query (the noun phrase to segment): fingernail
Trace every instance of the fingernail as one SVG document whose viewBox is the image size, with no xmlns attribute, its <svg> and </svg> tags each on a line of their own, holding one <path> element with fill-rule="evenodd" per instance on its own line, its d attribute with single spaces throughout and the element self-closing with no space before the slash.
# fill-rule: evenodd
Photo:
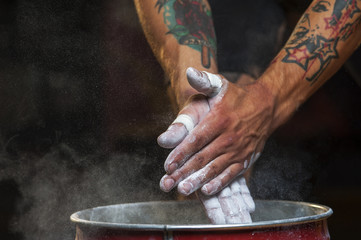
<svg viewBox="0 0 361 240">
<path fill-rule="evenodd" d="M 157 141 L 159 145 L 160 146 L 164 148 L 173 148 L 177 146 L 184 137 L 185 136 L 181 135 L 183 133 L 179 133 L 170 131 L 166 131 L 166 132 L 162 134 L 158 137 Z"/>
<path fill-rule="evenodd" d="M 214 189 L 212 185 L 208 184 L 207 184 L 203 186 L 201 190 L 204 194 L 208 195 L 212 195 L 215 190 Z"/>
<path fill-rule="evenodd" d="M 165 188 L 169 190 L 172 188 L 173 188 L 174 184 L 175 183 L 173 179 L 169 178 L 165 180 L 164 183 Z"/>
<path fill-rule="evenodd" d="M 190 74 L 194 74 L 198 77 L 202 77 L 202 73 L 196 69 L 191 67 L 189 69 L 188 67 L 187 73 Z"/>
<path fill-rule="evenodd" d="M 157 141 L 160 146 L 164 145 L 165 142 L 166 144 L 168 140 L 167 137 L 167 132 L 166 132 L 162 133 L 162 134 L 158 136 Z"/>
<path fill-rule="evenodd" d="M 169 176 L 164 176 L 161 180 L 160 185 L 161 189 L 165 191 L 169 191 L 174 187 L 175 181 L 171 178 L 167 177 Z"/>
<path fill-rule="evenodd" d="M 180 183 L 178 189 L 179 192 L 184 195 L 188 195 L 192 192 L 193 188 L 193 185 L 190 183 L 186 182 L 184 183 Z"/>
</svg>

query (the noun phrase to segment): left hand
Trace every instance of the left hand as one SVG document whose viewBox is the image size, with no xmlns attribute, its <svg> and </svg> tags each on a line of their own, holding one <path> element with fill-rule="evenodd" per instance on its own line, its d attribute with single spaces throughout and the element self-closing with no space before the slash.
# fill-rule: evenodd
<svg viewBox="0 0 361 240">
<path fill-rule="evenodd" d="M 230 185 L 223 189 L 217 194 L 212 196 L 207 196 L 197 190 L 197 196 L 201 201 L 206 211 L 208 217 L 213 224 L 222 224 L 251 223 L 252 221 L 250 214 L 252 212 L 255 210 L 255 204 L 251 196 L 245 181 L 244 177 L 237 177 Z"/>
<path fill-rule="evenodd" d="M 274 106 L 274 98 L 266 88 L 260 84 L 256 83 L 241 87 L 229 82 L 220 75 L 216 75 L 222 83 L 216 94 L 210 81 L 215 75 L 202 73 L 190 67 L 187 71 L 188 80 L 191 86 L 202 94 L 191 96 L 185 106 L 179 113 L 189 116 L 194 125 L 194 129 L 181 123 L 174 123 L 158 138 L 158 142 L 161 146 L 169 148 L 175 147 L 168 157 L 165 163 L 165 169 L 167 173 L 162 179 L 160 185 L 164 191 L 169 191 L 178 185 L 178 191 L 184 195 L 188 195 L 200 188 L 203 194 L 212 195 L 217 193 L 248 168 L 259 156 L 272 129 L 272 125 Z"/>
</svg>

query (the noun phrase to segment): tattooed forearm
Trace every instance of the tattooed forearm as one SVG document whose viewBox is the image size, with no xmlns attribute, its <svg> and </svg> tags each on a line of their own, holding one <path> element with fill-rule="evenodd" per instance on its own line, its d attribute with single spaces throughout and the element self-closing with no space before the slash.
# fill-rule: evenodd
<svg viewBox="0 0 361 240">
<path fill-rule="evenodd" d="M 316 81 L 333 59 L 339 58 L 338 46 L 341 41 L 346 41 L 355 31 L 361 20 L 361 12 L 357 4 L 360 4 L 361 0 L 318 0 L 311 9 L 303 15 L 291 37 L 285 47 L 286 56 L 281 60 L 286 63 L 293 63 L 298 65 L 305 71 L 304 78 L 312 83 Z M 320 18 L 312 18 L 314 22 L 310 22 L 310 14 L 320 14 Z M 316 20 L 321 18 L 322 21 Z"/>
<path fill-rule="evenodd" d="M 209 68 L 211 64 L 211 57 L 215 58 L 216 46 L 216 39 L 213 24 L 210 8 L 201 0 L 158 0 L 155 6 L 159 12 L 164 9 L 163 15 L 164 21 L 169 30 L 166 34 L 172 34 L 177 40 L 179 44 L 186 45 L 200 52 L 201 54 L 201 63 L 205 68 Z"/>
<path fill-rule="evenodd" d="M 326 1 L 321 1 L 317 2 L 315 6 L 312 7 L 312 11 L 317 12 L 326 12 L 331 5 L 330 2 Z"/>
</svg>

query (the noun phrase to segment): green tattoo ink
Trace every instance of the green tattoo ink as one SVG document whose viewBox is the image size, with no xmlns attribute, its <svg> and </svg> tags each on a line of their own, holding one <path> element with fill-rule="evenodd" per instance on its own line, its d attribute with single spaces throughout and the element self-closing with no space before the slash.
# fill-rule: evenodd
<svg viewBox="0 0 361 240">
<path fill-rule="evenodd" d="M 162 8 L 164 8 L 163 16 L 164 22 L 168 28 L 167 34 L 172 34 L 177 40 L 179 44 L 186 45 L 200 52 L 201 54 L 201 63 L 205 68 L 209 68 L 211 64 L 211 57 L 215 58 L 216 46 L 216 38 L 214 30 L 211 12 L 208 6 L 204 4 L 202 0 L 160 0 L 155 4 L 158 11 Z"/>
</svg>

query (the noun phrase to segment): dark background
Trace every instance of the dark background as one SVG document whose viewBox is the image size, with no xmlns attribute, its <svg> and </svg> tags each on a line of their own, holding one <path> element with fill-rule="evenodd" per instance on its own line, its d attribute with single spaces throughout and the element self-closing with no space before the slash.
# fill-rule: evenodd
<svg viewBox="0 0 361 240">
<path fill-rule="evenodd" d="M 28 1 L 24 0 L 10 1 L 1 0 L 0 5 L 0 239 L 74 239 L 74 227 L 69 220 L 70 213 L 95 206 L 129 202 L 176 199 L 175 193 L 164 194 L 159 190 L 158 182 L 163 173 L 163 162 L 168 152 L 156 146 L 156 137 L 175 117 L 166 94 L 167 88 L 162 71 L 152 54 L 142 32 L 132 1 L 83 1 Z M 359 49 L 336 75 L 302 106 L 288 123 L 277 131 L 268 142 L 263 155 L 256 165 L 249 182 L 252 194 L 256 198 L 310 201 L 327 205 L 334 209 L 334 214 L 329 220 L 329 227 L 332 239 L 354 238 L 359 235 L 361 191 L 361 151 L 359 147 L 361 142 L 361 55 Z M 306 6 L 303 1 L 274 1 L 258 0 L 251 4 L 237 3 L 242 1 L 211 1 L 219 47 L 218 59 L 221 71 L 237 71 L 254 75 L 256 70 L 264 69 L 277 51 Z M 281 39 L 277 31 L 285 26 Z"/>
</svg>

